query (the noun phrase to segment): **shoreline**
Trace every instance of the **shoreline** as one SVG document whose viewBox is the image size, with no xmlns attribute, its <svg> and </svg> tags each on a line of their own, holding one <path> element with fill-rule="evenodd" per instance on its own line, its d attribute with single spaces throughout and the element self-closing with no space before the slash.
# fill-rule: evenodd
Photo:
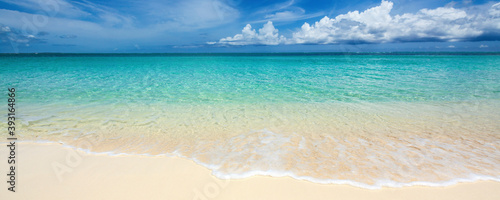
<svg viewBox="0 0 500 200">
<path fill-rule="evenodd" d="M 449 186 L 434 187 L 428 186 L 408 186 L 399 188 L 365 189 L 348 185 L 315 183 L 286 177 L 254 176 L 241 179 L 224 180 L 216 178 L 210 170 L 186 158 L 170 157 L 163 155 L 156 156 L 134 155 L 108 155 L 104 153 L 89 153 L 71 148 L 62 144 L 21 142 L 17 150 L 18 155 L 16 193 L 7 190 L 7 182 L 0 190 L 0 196 L 9 199 L 133 199 L 141 198 L 158 199 L 296 199 L 323 199 L 327 198 L 356 199 L 490 199 L 496 199 L 500 194 L 500 182 L 490 181 L 479 181 L 467 183 L 460 183 Z M 8 148 L 0 148 L 0 155 L 7 155 Z M 8 169 L 7 163 L 3 162 L 0 166 L 4 171 Z"/>
</svg>

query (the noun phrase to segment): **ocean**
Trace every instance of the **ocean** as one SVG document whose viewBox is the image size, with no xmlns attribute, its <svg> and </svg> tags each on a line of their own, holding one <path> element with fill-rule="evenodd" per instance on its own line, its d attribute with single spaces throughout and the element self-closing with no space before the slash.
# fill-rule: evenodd
<svg viewBox="0 0 500 200">
<path fill-rule="evenodd" d="M 500 53 L 272 53 L 264 54 L 0 54 L 0 84 L 7 95 L 7 88 L 16 88 L 16 130 L 20 141 L 57 142 L 94 153 L 119 154 L 163 155 L 184 157 L 210 169 L 215 176 L 225 179 L 245 178 L 257 175 L 284 176 L 326 184 L 348 184 L 364 188 L 397 187 L 415 185 L 441 186 L 470 181 L 485 180 L 500 181 Z M 3 115 L 7 119 L 7 101 L 2 105 Z M 7 130 L 7 124 L 2 122 L 0 129 Z"/>
</svg>

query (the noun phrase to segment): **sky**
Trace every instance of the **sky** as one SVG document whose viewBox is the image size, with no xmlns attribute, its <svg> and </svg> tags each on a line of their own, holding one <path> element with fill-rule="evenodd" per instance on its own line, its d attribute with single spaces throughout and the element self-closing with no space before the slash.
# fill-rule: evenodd
<svg viewBox="0 0 500 200">
<path fill-rule="evenodd" d="M 355 0 L 345 1 L 323 0 L 177 0 L 0 0 L 0 53 L 19 53 L 50 52 L 73 53 L 174 53 L 257 52 L 356 52 L 471 51 L 500 51 L 500 1 L 465 0 L 461 1 L 437 0 Z"/>
</svg>

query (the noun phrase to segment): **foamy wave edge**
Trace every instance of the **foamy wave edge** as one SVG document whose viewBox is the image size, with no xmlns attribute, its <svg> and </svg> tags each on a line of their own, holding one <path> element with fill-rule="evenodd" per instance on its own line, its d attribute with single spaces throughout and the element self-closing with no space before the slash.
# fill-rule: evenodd
<svg viewBox="0 0 500 200">
<path fill-rule="evenodd" d="M 500 177 L 495 177 L 476 174 L 470 174 L 469 177 L 463 178 L 455 178 L 447 181 L 435 182 L 418 181 L 406 183 L 402 183 L 394 181 L 388 180 L 379 180 L 373 185 L 363 183 L 349 180 L 325 179 L 319 179 L 311 177 L 305 176 L 298 176 L 290 172 L 280 171 L 252 171 L 239 174 L 226 174 L 218 171 L 214 169 L 215 165 L 206 164 L 198 161 L 196 159 L 186 158 L 194 161 L 194 162 L 211 170 L 213 175 L 218 178 L 227 180 L 230 179 L 241 179 L 248 178 L 254 176 L 269 176 L 278 178 L 283 177 L 289 177 L 297 180 L 308 181 L 313 183 L 326 184 L 348 185 L 361 188 L 368 189 L 382 189 L 383 187 L 398 188 L 416 186 L 442 187 L 449 186 L 461 183 L 469 183 L 479 181 L 493 181 L 500 182 Z"/>
<path fill-rule="evenodd" d="M 119 153 L 111 151 L 105 152 L 94 152 L 88 149 L 84 149 L 69 145 L 61 141 L 47 141 L 49 140 L 33 141 L 28 140 L 24 141 L 16 141 L 20 143 L 55 144 L 62 144 L 63 147 L 84 152 L 90 155 L 125 156 L 123 155 L 138 156 L 159 157 L 163 156 L 168 157 L 177 157 L 187 159 L 192 161 L 199 165 L 209 169 L 215 177 L 223 180 L 240 179 L 249 178 L 253 176 L 267 176 L 279 178 L 288 177 L 298 180 L 321 184 L 325 184 L 348 185 L 360 188 L 373 190 L 377 189 L 381 189 L 385 187 L 394 188 L 398 188 L 416 186 L 441 187 L 455 185 L 461 183 L 470 183 L 478 181 L 491 181 L 500 182 L 500 177 L 487 176 L 478 174 L 471 174 L 467 177 L 463 178 L 454 178 L 447 181 L 433 182 L 419 181 L 404 183 L 388 180 L 382 180 L 376 181 L 376 184 L 372 185 L 349 180 L 319 179 L 306 176 L 298 176 L 292 173 L 283 171 L 251 171 L 238 174 L 225 174 L 216 170 L 217 166 L 201 162 L 197 159 L 184 156 L 175 151 L 171 153 L 157 154 L 159 155 L 145 154 Z M 0 142 L 0 144 L 8 144 L 8 142 Z"/>
</svg>

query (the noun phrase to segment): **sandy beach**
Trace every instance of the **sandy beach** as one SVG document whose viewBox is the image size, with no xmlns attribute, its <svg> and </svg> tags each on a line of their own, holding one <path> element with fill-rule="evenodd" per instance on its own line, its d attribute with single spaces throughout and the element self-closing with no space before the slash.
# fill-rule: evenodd
<svg viewBox="0 0 500 200">
<path fill-rule="evenodd" d="M 187 159 L 162 156 L 121 155 L 90 154 L 67 147 L 60 144 L 18 143 L 17 178 L 15 194 L 7 190 L 8 184 L 4 183 L 0 193 L 1 199 L 194 199 L 198 200 L 219 199 L 420 199 L 484 199 L 497 199 L 500 195 L 500 182 L 482 181 L 471 183 L 460 183 L 455 185 L 443 187 L 433 187 L 417 186 L 398 188 L 385 188 L 372 190 L 359 188 L 347 185 L 326 185 L 297 180 L 287 177 L 281 178 L 258 176 L 236 180 L 222 180 L 213 176 L 209 170 Z M 0 148 L 0 155 L 5 158 L 8 154 L 8 148 Z M 7 162 L 2 162 L 1 166 L 4 172 L 8 170 Z"/>
<path fill-rule="evenodd" d="M 0 143 L 0 200 L 96 200 L 160 199 L 165 200 L 310 200 L 345 200 L 358 199 L 381 200 L 500 200 L 500 42 L 500 0 L 488 1 L 402 1 L 382 0 L 338 1 L 286 0 L 276 1 L 208 0 L 147 0 L 143 1 L 93 0 L 0 0 L 0 84 L 4 88 Z"/>
</svg>

